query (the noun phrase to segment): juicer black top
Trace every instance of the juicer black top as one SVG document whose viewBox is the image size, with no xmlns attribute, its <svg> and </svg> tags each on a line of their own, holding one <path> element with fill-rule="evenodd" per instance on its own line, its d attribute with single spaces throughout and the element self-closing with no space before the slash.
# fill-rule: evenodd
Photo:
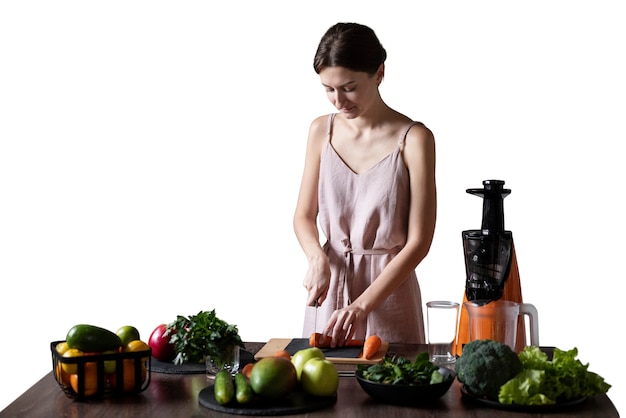
<svg viewBox="0 0 626 418">
<path fill-rule="evenodd" d="M 462 232 L 466 271 L 466 300 L 487 302 L 500 299 L 507 279 L 510 272 L 512 257 L 512 233 L 504 229 L 503 199 L 510 194 L 512 190 L 503 188 L 505 182 L 501 180 L 484 180 L 482 189 L 467 189 L 466 192 L 483 198 L 482 226 L 480 230 L 467 230 Z"/>
</svg>

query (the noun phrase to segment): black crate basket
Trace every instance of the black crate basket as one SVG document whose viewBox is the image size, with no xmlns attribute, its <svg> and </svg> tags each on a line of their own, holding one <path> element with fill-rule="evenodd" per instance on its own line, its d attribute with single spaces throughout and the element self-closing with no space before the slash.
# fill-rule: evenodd
<svg viewBox="0 0 626 418">
<path fill-rule="evenodd" d="M 150 385 L 151 349 L 143 351 L 89 354 L 73 357 L 63 357 L 56 349 L 56 345 L 64 341 L 55 341 L 50 344 L 52 359 L 53 374 L 57 382 L 68 397 L 78 400 L 97 398 L 107 396 L 116 396 L 137 394 L 145 390 Z M 63 365 L 71 369 L 76 373 L 70 374 L 63 370 Z M 133 378 L 123 375 L 132 370 Z M 106 374 L 106 369 L 113 372 Z"/>
</svg>

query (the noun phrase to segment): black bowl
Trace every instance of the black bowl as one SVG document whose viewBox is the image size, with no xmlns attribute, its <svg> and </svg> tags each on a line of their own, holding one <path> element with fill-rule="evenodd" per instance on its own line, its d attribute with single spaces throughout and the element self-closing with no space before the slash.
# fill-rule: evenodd
<svg viewBox="0 0 626 418">
<path fill-rule="evenodd" d="M 357 371 L 356 378 L 363 390 L 374 399 L 386 403 L 402 405 L 413 404 L 420 404 L 434 402 L 445 394 L 450 388 L 456 376 L 455 371 L 441 366 L 439 370 L 444 377 L 443 383 L 418 385 L 387 384 L 370 381 L 362 377 L 361 373 Z"/>
</svg>

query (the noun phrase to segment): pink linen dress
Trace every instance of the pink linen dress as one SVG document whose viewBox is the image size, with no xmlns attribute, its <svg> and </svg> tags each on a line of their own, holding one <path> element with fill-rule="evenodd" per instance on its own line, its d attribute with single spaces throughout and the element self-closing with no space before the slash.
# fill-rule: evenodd
<svg viewBox="0 0 626 418">
<path fill-rule="evenodd" d="M 409 129 L 420 122 L 412 122 L 399 140 L 398 147 L 370 169 L 358 175 L 348 167 L 332 146 L 332 128 L 335 114 L 330 114 L 327 134 L 328 140 L 322 151 L 318 188 L 319 210 L 319 226 L 327 240 L 323 247 L 329 258 L 331 269 L 330 287 L 327 298 L 317 310 L 317 329 L 314 329 L 316 311 L 315 307 L 306 307 L 303 332 L 303 337 L 308 338 L 312 332 L 322 332 L 333 311 L 351 303 L 377 278 L 384 268 L 406 243 L 410 195 L 409 184 L 409 174 L 402 157 L 404 141 Z M 414 270 L 402 285 L 377 308 L 368 315 L 365 325 L 355 331 L 354 338 L 363 339 L 370 335 L 379 335 L 383 341 L 409 343 L 425 343 L 421 295 L 416 275 Z"/>
</svg>

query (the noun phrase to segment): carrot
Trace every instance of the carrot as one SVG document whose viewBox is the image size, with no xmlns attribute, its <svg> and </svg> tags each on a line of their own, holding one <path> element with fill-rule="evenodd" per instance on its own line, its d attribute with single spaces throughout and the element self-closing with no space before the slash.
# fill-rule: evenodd
<svg viewBox="0 0 626 418">
<path fill-rule="evenodd" d="M 371 359 L 378 351 L 382 345 L 382 341 L 380 337 L 375 335 L 370 335 L 365 341 L 363 347 L 363 357 L 366 359 Z"/>
<path fill-rule="evenodd" d="M 365 341 L 356 339 L 352 339 L 347 341 L 346 342 L 344 346 L 347 347 L 362 347 Z"/>
<path fill-rule="evenodd" d="M 291 355 L 290 354 L 287 350 L 283 349 L 276 351 L 273 356 L 276 357 L 284 357 L 290 360 L 291 359 Z"/>
<path fill-rule="evenodd" d="M 250 374 L 254 365 L 254 363 L 247 363 L 243 368 L 241 372 L 242 372 L 242 374 L 248 378 L 250 377 Z"/>
<path fill-rule="evenodd" d="M 330 347 L 331 337 L 329 336 L 324 336 L 320 333 L 315 333 L 315 332 L 310 335 L 309 344 L 311 347 L 328 348 Z M 346 342 L 344 346 L 347 347 L 360 347 L 364 344 L 363 340 L 351 339 Z"/>
</svg>

